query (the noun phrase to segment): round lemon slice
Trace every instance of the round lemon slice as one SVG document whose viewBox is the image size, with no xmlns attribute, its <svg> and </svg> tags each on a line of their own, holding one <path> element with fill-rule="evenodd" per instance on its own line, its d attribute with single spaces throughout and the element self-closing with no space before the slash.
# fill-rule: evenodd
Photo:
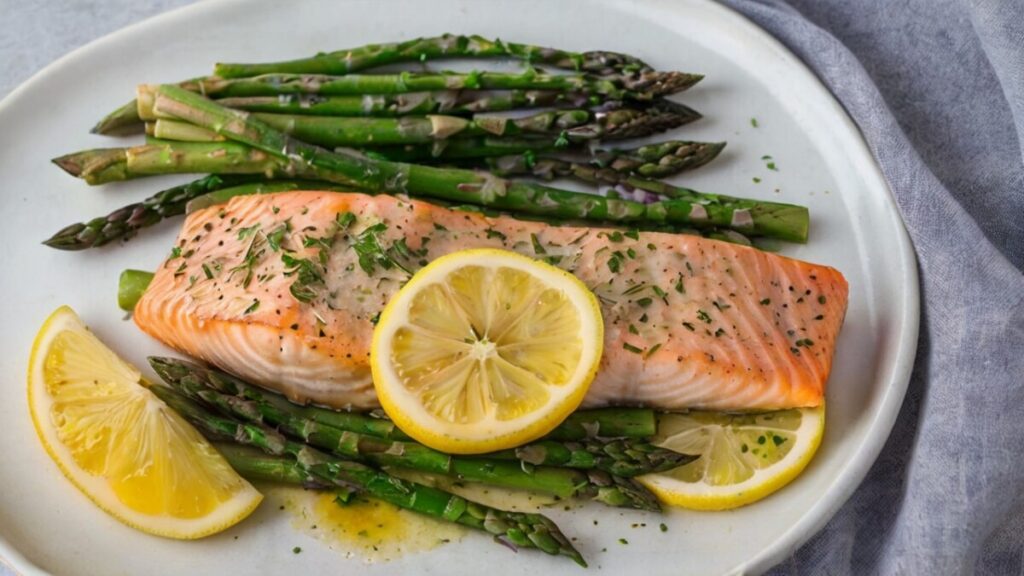
<svg viewBox="0 0 1024 576">
<path fill-rule="evenodd" d="M 637 479 L 667 504 L 693 509 L 706 510 L 723 510 L 742 506 L 761 499 L 786 485 L 802 471 L 814 456 L 823 436 L 825 419 L 823 405 L 817 408 L 793 409 L 755 414 L 732 414 L 696 411 L 685 414 L 668 414 L 659 416 L 658 433 L 655 444 L 686 454 L 700 454 L 699 458 L 684 466 L 665 472 L 641 476 Z"/>
<path fill-rule="evenodd" d="M 99 507 L 127 525 L 151 534 L 180 539 L 195 539 L 224 530 L 248 516 L 262 500 L 262 495 L 236 472 L 197 431 L 147 389 L 139 371 L 118 357 L 87 329 L 75 312 L 65 305 L 54 312 L 39 331 L 32 348 L 28 374 L 28 402 L 33 423 L 45 449 L 66 477 Z"/>
<path fill-rule="evenodd" d="M 519 445 L 545 435 L 578 407 L 596 373 L 603 349 L 603 323 L 597 299 L 578 278 L 553 266 L 509 251 L 475 248 L 439 258 L 415 274 L 383 310 L 373 336 L 371 364 L 376 391 L 384 409 L 402 430 L 423 444 L 451 453 L 482 453 Z"/>
</svg>

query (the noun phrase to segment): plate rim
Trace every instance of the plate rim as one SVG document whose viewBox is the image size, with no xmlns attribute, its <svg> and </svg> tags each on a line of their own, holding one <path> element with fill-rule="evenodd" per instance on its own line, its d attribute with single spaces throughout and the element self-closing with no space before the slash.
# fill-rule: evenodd
<svg viewBox="0 0 1024 576">
<path fill-rule="evenodd" d="M 761 574 L 780 562 L 818 533 L 849 499 L 866 477 L 887 442 L 903 404 L 915 362 L 920 326 L 920 288 L 916 254 L 892 190 L 857 125 L 833 94 L 810 68 L 779 40 L 735 9 L 711 0 L 687 0 L 699 4 L 739 32 L 773 49 L 774 53 L 799 81 L 815 92 L 813 96 L 824 104 L 850 134 L 849 161 L 859 170 L 866 186 L 884 192 L 880 197 L 888 213 L 895 216 L 896 252 L 901 265 L 901 314 L 898 320 L 899 335 L 892 363 L 892 373 L 885 384 L 878 410 L 867 424 L 866 439 L 840 471 L 820 499 L 793 525 L 776 539 L 734 570 L 738 574 Z M 96 48 L 112 43 L 143 28 L 171 23 L 178 18 L 189 18 L 232 4 L 241 4 L 240 0 L 209 0 L 178 7 L 152 16 L 109 33 L 72 50 L 39 70 L 0 99 L 0 116 L 36 84 L 70 66 Z M 0 564 L 21 576 L 50 574 L 27 559 L 0 533 Z M 621 8 L 628 4 L 635 7 L 640 1 L 666 11 L 680 11 L 686 6 L 665 0 L 593 0 L 595 4 Z"/>
</svg>

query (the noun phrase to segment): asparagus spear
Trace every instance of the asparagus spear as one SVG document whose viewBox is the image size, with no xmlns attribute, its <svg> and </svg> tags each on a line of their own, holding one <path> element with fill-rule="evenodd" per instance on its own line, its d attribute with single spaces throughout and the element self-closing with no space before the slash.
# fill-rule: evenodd
<svg viewBox="0 0 1024 576">
<path fill-rule="evenodd" d="M 72 175 L 84 179 L 87 183 L 94 185 L 152 175 L 182 173 L 251 174 L 262 174 L 266 177 L 294 175 L 289 170 L 289 162 L 250 147 L 230 142 L 171 142 L 167 141 L 126 148 L 85 150 L 56 158 L 51 161 Z"/>
<path fill-rule="evenodd" d="M 377 160 L 332 152 L 287 136 L 246 113 L 225 108 L 203 97 L 178 87 L 165 85 L 159 88 L 155 102 L 158 111 L 212 130 L 230 139 L 253 146 L 278 157 L 301 161 L 318 170 L 318 177 L 342 184 L 395 193 L 403 193 L 559 219 L 582 219 L 608 222 L 727 227 L 743 232 L 760 230 L 778 237 L 793 238 L 806 237 L 807 213 L 805 209 L 785 205 L 760 207 L 757 217 L 764 225 L 754 224 L 751 207 L 726 201 L 712 202 L 703 198 L 680 198 L 648 204 L 563 190 L 526 182 L 504 180 L 495 176 L 461 169 L 447 169 Z"/>
<path fill-rule="evenodd" d="M 558 177 L 571 177 L 592 183 L 617 185 L 625 183 L 629 176 L 637 175 L 647 177 L 667 177 L 682 171 L 697 168 L 713 160 L 725 148 L 725 143 L 670 141 L 632 149 L 610 150 L 597 150 L 591 158 L 579 161 L 558 156 L 532 152 L 503 156 L 487 157 L 482 162 L 490 172 L 500 176 L 513 176 L 526 175 L 548 180 Z"/>
<path fill-rule="evenodd" d="M 585 469 L 598 469 L 617 477 L 631 478 L 644 474 L 669 470 L 690 463 L 698 456 L 682 454 L 658 447 L 645 440 L 633 439 L 621 439 L 609 440 L 591 439 L 578 442 L 562 442 L 551 440 L 543 440 L 505 451 L 487 454 L 487 458 L 512 459 L 529 464 Z"/>
<path fill-rule="evenodd" d="M 298 407 L 284 400 L 268 401 L 266 395 L 252 387 L 239 379 L 218 370 L 171 358 L 149 357 L 149 363 L 164 381 L 198 401 L 213 405 L 243 420 L 274 425 L 287 434 L 299 437 L 309 443 L 331 450 L 344 450 L 338 455 L 348 457 L 365 457 L 379 464 L 417 469 L 422 471 L 457 475 L 471 481 L 494 483 L 496 469 L 489 469 L 480 475 L 481 461 L 448 456 L 406 439 L 386 439 L 373 434 L 378 428 L 365 433 L 352 431 L 350 413 L 340 413 L 345 420 L 344 427 L 331 426 L 303 416 Z M 564 466 L 574 468 L 603 470 L 617 476 L 632 477 L 645 473 L 669 469 L 688 463 L 693 458 L 631 439 L 611 442 L 595 441 L 567 442 L 543 441 L 485 457 L 517 460 L 539 467 L 531 474 L 553 474 L 547 466 Z M 556 491 L 512 473 L 510 479 L 499 479 L 503 485 L 516 488 L 544 490 L 566 497 L 579 491 L 580 478 L 576 476 L 569 482 L 570 492 Z M 386 421 L 370 419 L 373 426 Z"/>
<path fill-rule="evenodd" d="M 357 492 L 351 488 L 341 489 L 326 483 L 306 471 L 295 461 L 282 456 L 269 456 L 257 449 L 228 443 L 216 443 L 215 448 L 225 458 L 235 471 L 250 481 L 265 481 L 299 485 L 309 489 L 326 489 L 333 488 L 343 491 L 346 496 Z"/>
<path fill-rule="evenodd" d="M 443 90 L 443 91 L 390 94 L 377 94 L 322 96 L 314 94 L 285 94 L 273 96 L 228 97 L 218 100 L 223 106 L 256 112 L 330 116 L 366 116 L 385 117 L 433 114 L 461 115 L 539 107 L 580 108 L 600 105 L 602 101 L 600 97 L 553 90 Z M 132 113 L 139 122 L 137 108 Z"/>
<path fill-rule="evenodd" d="M 556 139 L 564 147 L 570 143 L 600 139 L 609 140 L 642 137 L 674 128 L 699 118 L 698 114 L 687 108 L 686 114 L 679 114 L 669 107 L 655 105 L 643 109 L 624 108 L 595 112 L 584 110 L 546 111 L 525 117 L 517 118 L 478 114 L 469 119 L 454 116 L 434 115 L 424 117 L 378 118 L 361 118 L 255 113 L 256 117 L 270 126 L 309 143 L 329 147 L 416 144 L 424 144 L 451 138 L 491 135 L 500 137 L 513 136 L 546 135 Z"/>
<path fill-rule="evenodd" d="M 584 560 L 554 523 L 543 515 L 508 512 L 476 503 L 438 489 L 400 479 L 361 464 L 334 458 L 309 446 L 290 440 L 273 430 L 263 426 L 245 423 L 209 412 L 205 408 L 164 386 L 151 386 L 150 390 L 205 434 L 216 440 L 229 440 L 244 445 L 257 447 L 269 454 L 277 456 L 287 455 L 293 458 L 302 473 L 324 483 L 363 491 L 368 495 L 420 513 L 488 532 L 498 540 L 514 547 L 536 548 L 552 555 L 564 555 L 585 566 Z"/>
<path fill-rule="evenodd" d="M 91 129 L 91 133 L 100 134 L 124 134 L 133 132 L 142 125 L 142 121 L 138 113 L 138 108 L 136 100 L 132 100 L 116 109 L 104 117 Z"/>
<path fill-rule="evenodd" d="M 554 90 L 587 96 L 600 96 L 610 100 L 631 100 L 648 101 L 688 89 L 702 79 L 701 75 L 678 72 L 651 72 L 636 76 L 627 75 L 594 76 L 583 74 L 551 75 L 535 68 L 515 73 L 478 71 L 463 73 L 446 71 L 436 72 L 408 72 L 366 75 L 354 74 L 338 76 L 301 74 L 271 74 L 242 78 L 205 77 L 181 83 L 180 87 L 211 97 L 274 96 L 284 94 L 315 94 L 323 96 L 336 95 L 393 94 L 448 90 Z M 146 95 L 155 87 L 142 88 L 139 111 L 141 118 L 146 119 Z"/>
<path fill-rule="evenodd" d="M 142 201 L 120 208 L 103 217 L 95 218 L 87 222 L 73 224 L 64 228 L 42 243 L 48 246 L 63 250 L 79 250 L 103 245 L 120 238 L 127 238 L 135 234 L 139 229 L 153 225 L 166 218 L 185 213 L 186 205 L 191 199 L 215 190 L 233 186 L 253 180 L 253 176 L 225 176 L 211 175 L 184 185 L 174 187 L 160 192 Z"/>
<path fill-rule="evenodd" d="M 131 312 L 154 277 L 154 273 L 145 271 L 130 269 L 125 269 L 119 277 L 118 292 L 118 306 L 123 310 L 127 312 Z"/>
<path fill-rule="evenodd" d="M 436 37 L 418 38 L 402 42 L 366 45 L 362 47 L 317 54 L 313 57 L 281 62 L 252 64 L 218 63 L 215 67 L 215 74 L 225 77 L 243 77 L 275 72 L 337 74 L 345 74 L 389 64 L 453 58 L 484 58 L 507 57 L 520 59 L 532 64 L 543 64 L 563 69 L 589 72 L 602 75 L 649 72 L 651 68 L 639 59 L 625 54 L 605 51 L 594 51 L 578 53 L 532 45 L 492 40 L 477 36 L 444 34 Z"/>
</svg>

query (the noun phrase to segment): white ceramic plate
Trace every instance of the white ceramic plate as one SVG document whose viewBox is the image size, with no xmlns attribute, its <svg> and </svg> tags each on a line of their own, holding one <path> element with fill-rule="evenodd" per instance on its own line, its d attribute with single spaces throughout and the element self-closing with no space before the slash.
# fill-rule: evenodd
<svg viewBox="0 0 1024 576">
<path fill-rule="evenodd" d="M 309 2 L 300 4 L 266 1 L 203 2 L 159 17 L 108 36 L 56 62 L 10 95 L 0 106 L 0 213 L 5 217 L 0 233 L 0 284 L 4 315 L 0 336 L 0 419 L 5 425 L 0 440 L 0 556 L 22 573 L 92 574 L 357 573 L 531 574 L 575 570 L 567 561 L 529 552 L 516 555 L 475 534 L 427 552 L 367 566 L 292 528 L 290 518 L 269 505 L 225 534 L 197 542 L 175 542 L 133 532 L 98 510 L 65 481 L 39 445 L 27 414 L 23 380 L 32 337 L 45 317 L 60 304 L 69 304 L 115 349 L 141 366 L 146 355 L 163 351 L 128 322 L 115 306 L 117 274 L 125 267 L 153 268 L 167 252 L 177 224 L 169 223 L 126 245 L 80 253 L 62 253 L 38 243 L 65 224 L 103 213 L 184 178 L 162 178 L 90 189 L 49 164 L 49 158 L 82 148 L 121 145 L 115 140 L 87 134 L 99 115 L 129 99 L 137 82 L 170 81 L 205 74 L 214 61 L 276 60 L 362 44 L 446 32 L 467 32 L 571 49 L 609 49 L 635 54 L 658 68 L 704 72 L 708 78 L 680 99 L 704 112 L 707 118 L 674 134 L 695 139 L 728 139 L 729 147 L 717 162 L 684 178 L 696 189 L 808 204 L 813 220 L 811 239 L 806 246 L 786 246 L 783 254 L 839 268 L 850 281 L 850 304 L 827 394 L 829 408 L 825 442 L 807 471 L 783 491 L 755 505 L 722 514 L 671 510 L 662 517 L 587 506 L 567 513 L 557 507 L 548 513 L 572 536 L 592 566 L 617 575 L 757 573 L 780 561 L 821 527 L 858 485 L 887 438 L 904 395 L 914 356 L 918 326 L 918 287 L 913 253 L 887 186 L 854 125 L 827 91 L 795 57 L 764 32 L 730 10 L 702 0 L 560 2 L 509 0 L 475 3 L 468 0 Z M 771 155 L 779 171 L 767 170 L 763 155 Z"/>
</svg>

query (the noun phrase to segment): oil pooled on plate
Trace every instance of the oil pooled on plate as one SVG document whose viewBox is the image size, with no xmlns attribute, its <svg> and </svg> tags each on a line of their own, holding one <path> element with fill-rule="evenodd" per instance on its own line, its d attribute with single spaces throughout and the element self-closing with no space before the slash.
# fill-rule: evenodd
<svg viewBox="0 0 1024 576">
<path fill-rule="evenodd" d="M 388 503 L 354 495 L 348 503 L 339 503 L 334 492 L 313 491 L 296 488 L 277 488 L 272 491 L 272 496 L 292 517 L 292 527 L 316 538 L 346 558 L 358 559 L 368 563 L 387 562 L 407 554 L 429 550 L 446 543 L 460 540 L 466 532 L 463 528 L 450 523 L 436 521 L 416 513 L 400 509 Z"/>
</svg>

